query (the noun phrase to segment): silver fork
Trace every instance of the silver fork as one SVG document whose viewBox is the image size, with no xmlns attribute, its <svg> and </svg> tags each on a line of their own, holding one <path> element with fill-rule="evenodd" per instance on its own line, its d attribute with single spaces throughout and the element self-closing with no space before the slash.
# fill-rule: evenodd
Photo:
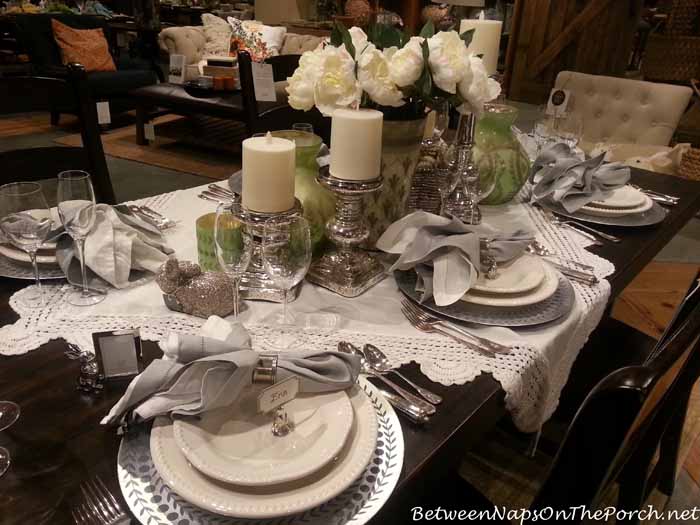
<svg viewBox="0 0 700 525">
<path fill-rule="evenodd" d="M 77 525 L 110 525 L 127 524 L 129 520 L 128 516 L 121 508 L 119 504 L 112 494 L 100 478 L 97 476 L 92 480 L 82 483 L 80 489 L 86 501 L 77 506 L 71 511 L 73 518 Z"/>
<path fill-rule="evenodd" d="M 507 353 L 511 351 L 510 347 L 501 344 L 488 339 L 477 336 L 452 323 L 443 320 L 421 309 L 415 304 L 404 298 L 402 301 L 402 306 L 413 313 L 415 318 L 428 325 L 435 327 L 440 327 L 455 331 L 464 337 L 470 340 L 471 344 L 481 347 L 485 350 L 495 353 Z"/>
</svg>

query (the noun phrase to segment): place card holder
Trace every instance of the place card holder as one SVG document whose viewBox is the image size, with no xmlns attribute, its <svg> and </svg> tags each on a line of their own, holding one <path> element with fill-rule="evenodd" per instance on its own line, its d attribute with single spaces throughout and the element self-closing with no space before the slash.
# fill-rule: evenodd
<svg viewBox="0 0 700 525">
<path fill-rule="evenodd" d="M 120 330 L 94 333 L 92 335 L 95 351 L 95 357 L 100 380 L 118 380 L 130 378 L 140 373 L 143 367 L 141 339 L 139 329 Z"/>
<path fill-rule="evenodd" d="M 294 422 L 290 421 L 287 413 L 284 409 L 285 404 L 295 398 L 299 391 L 299 378 L 294 376 L 288 378 L 278 383 L 277 376 L 278 356 L 271 354 L 262 354 L 257 365 L 253 370 L 252 377 L 253 384 L 269 385 L 258 395 L 257 408 L 259 413 L 268 414 L 273 414 L 273 420 L 271 430 L 272 434 L 277 437 L 284 437 L 294 430 Z"/>
</svg>

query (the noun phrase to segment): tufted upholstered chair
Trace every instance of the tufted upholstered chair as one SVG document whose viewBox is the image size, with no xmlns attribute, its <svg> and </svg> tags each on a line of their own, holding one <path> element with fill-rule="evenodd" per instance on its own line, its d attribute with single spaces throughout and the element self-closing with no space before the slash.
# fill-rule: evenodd
<svg viewBox="0 0 700 525">
<path fill-rule="evenodd" d="M 571 91 L 571 111 L 582 116 L 584 124 L 582 148 L 587 151 L 596 143 L 667 146 L 671 139 L 680 119 L 687 107 L 693 91 L 688 87 L 603 76 L 599 76 L 567 71 L 561 71 L 557 77 L 555 87 Z"/>
</svg>

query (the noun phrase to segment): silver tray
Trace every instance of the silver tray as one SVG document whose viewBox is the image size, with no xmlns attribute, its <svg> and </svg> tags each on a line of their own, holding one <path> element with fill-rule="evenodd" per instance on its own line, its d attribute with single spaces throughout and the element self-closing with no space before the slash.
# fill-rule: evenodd
<svg viewBox="0 0 700 525">
<path fill-rule="evenodd" d="M 555 293 L 548 299 L 531 305 L 514 307 L 501 307 L 471 304 L 460 300 L 450 306 L 437 306 L 431 297 L 420 305 L 438 315 L 457 321 L 495 326 L 522 327 L 539 325 L 559 319 L 571 310 L 575 297 L 574 289 L 567 278 L 559 274 L 559 284 Z M 394 271 L 394 276 L 400 290 L 409 298 L 419 304 L 421 293 L 415 290 L 416 278 L 415 271 Z"/>
<path fill-rule="evenodd" d="M 31 263 L 25 263 L 13 260 L 4 256 L 0 255 L 0 277 L 5 277 L 28 280 L 34 280 L 34 272 Z M 39 267 L 40 280 L 61 279 L 66 277 L 59 266 L 54 264 L 40 264 Z"/>
<path fill-rule="evenodd" d="M 538 201 L 542 207 L 563 216 L 577 220 L 590 223 L 603 225 L 629 227 L 635 227 L 648 226 L 660 223 L 666 218 L 668 211 L 654 201 L 652 206 L 648 211 L 641 213 L 611 217 L 592 216 L 581 211 L 571 213 L 567 212 L 559 203 L 552 202 L 548 200 Z"/>
</svg>

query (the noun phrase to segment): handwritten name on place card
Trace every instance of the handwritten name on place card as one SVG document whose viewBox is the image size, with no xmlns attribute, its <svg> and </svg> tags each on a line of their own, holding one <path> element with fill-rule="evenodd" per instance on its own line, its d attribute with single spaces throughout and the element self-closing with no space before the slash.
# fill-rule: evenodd
<svg viewBox="0 0 700 525">
<path fill-rule="evenodd" d="M 263 390 L 258 397 L 257 403 L 259 412 L 264 413 L 268 413 L 272 411 L 295 398 L 299 392 L 300 382 L 298 377 L 292 376 Z"/>
</svg>

